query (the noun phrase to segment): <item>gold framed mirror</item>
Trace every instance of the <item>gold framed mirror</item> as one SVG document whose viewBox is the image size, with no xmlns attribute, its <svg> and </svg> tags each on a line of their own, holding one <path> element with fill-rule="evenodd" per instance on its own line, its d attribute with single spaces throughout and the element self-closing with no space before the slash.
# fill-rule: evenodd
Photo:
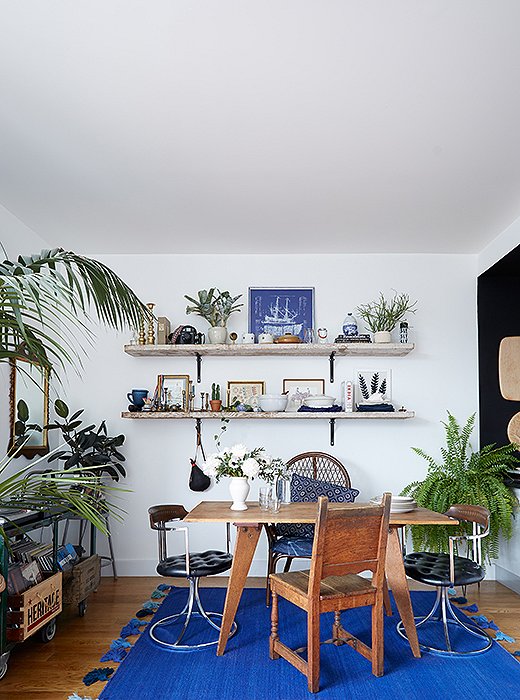
<svg viewBox="0 0 520 700">
<path fill-rule="evenodd" d="M 48 425 L 49 413 L 49 371 L 39 366 L 22 359 L 18 358 L 10 360 L 10 426 L 8 452 L 10 454 L 15 450 L 17 442 L 16 425 L 18 418 L 17 409 L 18 403 L 21 399 L 27 404 L 29 411 L 29 417 L 27 424 L 36 424 L 42 426 Z M 49 453 L 48 436 L 48 430 L 37 431 L 33 430 L 27 433 L 27 441 L 16 451 L 16 457 L 24 456 L 30 459 L 36 456 L 41 456 Z"/>
</svg>

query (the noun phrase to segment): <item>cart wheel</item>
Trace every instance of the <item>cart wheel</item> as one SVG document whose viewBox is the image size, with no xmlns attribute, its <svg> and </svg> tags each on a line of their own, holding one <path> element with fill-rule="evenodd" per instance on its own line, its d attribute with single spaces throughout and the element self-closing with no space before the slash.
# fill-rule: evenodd
<svg viewBox="0 0 520 700">
<path fill-rule="evenodd" d="M 43 643 L 47 643 L 53 640 L 56 633 L 56 620 L 54 619 L 43 627 L 40 632 L 40 638 Z"/>
<path fill-rule="evenodd" d="M 88 601 L 84 600 L 79 602 L 78 607 L 78 613 L 80 617 L 84 617 L 87 609 L 87 602 Z"/>
</svg>

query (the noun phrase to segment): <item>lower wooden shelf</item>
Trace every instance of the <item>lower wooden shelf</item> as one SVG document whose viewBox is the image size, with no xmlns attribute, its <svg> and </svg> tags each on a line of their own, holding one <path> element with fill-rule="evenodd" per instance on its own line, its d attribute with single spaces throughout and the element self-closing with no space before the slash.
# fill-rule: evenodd
<svg viewBox="0 0 520 700">
<path fill-rule="evenodd" d="M 235 412 L 221 411 L 217 412 L 201 411 L 179 412 L 121 412 L 121 418 L 141 420 L 180 419 L 219 419 L 224 418 L 244 420 L 266 419 L 285 420 L 303 419 L 307 420 L 326 419 L 333 420 L 351 419 L 358 420 L 377 419 L 394 420 L 415 418 L 415 412 L 411 411 L 379 412 L 318 412 L 314 413 L 284 412 Z"/>
</svg>

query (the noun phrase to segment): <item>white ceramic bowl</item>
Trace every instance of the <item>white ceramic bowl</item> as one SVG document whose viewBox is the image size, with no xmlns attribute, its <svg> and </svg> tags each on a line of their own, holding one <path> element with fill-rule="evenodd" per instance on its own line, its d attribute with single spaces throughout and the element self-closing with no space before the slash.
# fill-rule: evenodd
<svg viewBox="0 0 520 700">
<path fill-rule="evenodd" d="M 261 410 L 265 412 L 280 412 L 285 410 L 287 404 L 288 398 L 286 395 L 274 394 L 263 394 L 258 397 L 258 404 Z"/>
<path fill-rule="evenodd" d="M 308 397 L 303 400 L 304 405 L 309 407 L 316 408 L 332 407 L 335 402 L 335 398 L 330 396 L 322 395 L 314 395 L 309 397 Z"/>
</svg>

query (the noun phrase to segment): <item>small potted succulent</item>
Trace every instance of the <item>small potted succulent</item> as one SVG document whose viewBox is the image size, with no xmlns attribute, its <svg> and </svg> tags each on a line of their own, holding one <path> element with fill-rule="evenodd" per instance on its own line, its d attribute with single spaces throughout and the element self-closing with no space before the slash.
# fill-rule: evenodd
<svg viewBox="0 0 520 700">
<path fill-rule="evenodd" d="M 227 336 L 226 324 L 231 314 L 239 310 L 244 305 L 235 303 L 242 295 L 232 297 L 228 291 L 221 291 L 215 288 L 211 288 L 208 290 L 202 290 L 198 291 L 198 300 L 186 295 L 185 298 L 193 305 L 189 305 L 185 308 L 187 314 L 195 313 L 202 317 L 210 323 L 210 328 L 208 332 L 208 337 L 211 344 L 222 344 L 226 342 Z"/>
<path fill-rule="evenodd" d="M 212 386 L 212 391 L 211 393 L 212 397 L 210 401 L 211 410 L 217 412 L 221 410 L 222 403 L 221 399 L 220 386 L 221 385 L 213 383 Z"/>
<path fill-rule="evenodd" d="M 395 292 L 394 296 L 388 301 L 381 292 L 378 299 L 361 305 L 357 307 L 357 311 L 367 327 L 374 335 L 374 343 L 380 343 L 391 342 L 391 333 L 394 329 L 399 321 L 408 313 L 415 313 L 417 301 L 412 303 L 408 294 Z"/>
</svg>

